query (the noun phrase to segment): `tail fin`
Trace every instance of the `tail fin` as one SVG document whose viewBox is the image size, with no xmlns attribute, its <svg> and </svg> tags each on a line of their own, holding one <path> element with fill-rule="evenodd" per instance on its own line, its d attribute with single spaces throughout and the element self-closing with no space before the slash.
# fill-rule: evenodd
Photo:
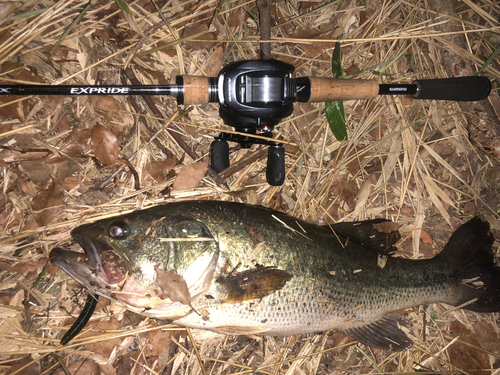
<svg viewBox="0 0 500 375">
<path fill-rule="evenodd" d="M 457 273 L 459 285 L 458 290 L 459 299 L 456 304 L 458 306 L 473 300 L 475 301 L 463 307 L 466 309 L 479 312 L 495 312 L 500 311 L 500 268 L 494 263 L 492 246 L 494 239 L 488 222 L 482 221 L 480 218 L 476 217 L 459 227 L 453 234 L 441 253 L 437 256 L 443 258 L 453 266 Z"/>
</svg>

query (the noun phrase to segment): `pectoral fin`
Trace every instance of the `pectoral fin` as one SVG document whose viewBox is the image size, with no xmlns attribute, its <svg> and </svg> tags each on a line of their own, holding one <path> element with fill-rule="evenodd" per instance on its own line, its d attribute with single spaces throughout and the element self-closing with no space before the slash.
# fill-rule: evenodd
<svg viewBox="0 0 500 375">
<path fill-rule="evenodd" d="M 373 348 L 385 350 L 403 351 L 408 349 L 411 346 L 412 342 L 406 335 L 400 327 L 404 325 L 401 317 L 391 314 L 382 319 L 373 323 L 360 327 L 347 330 L 344 331 L 345 334 L 353 337 L 362 343 Z"/>
<path fill-rule="evenodd" d="M 218 279 L 219 291 L 217 298 L 223 302 L 228 303 L 239 303 L 250 300 L 261 298 L 273 293 L 283 288 L 292 276 L 285 271 L 272 267 L 257 267 L 257 268 L 236 273 L 227 277 Z"/>
</svg>

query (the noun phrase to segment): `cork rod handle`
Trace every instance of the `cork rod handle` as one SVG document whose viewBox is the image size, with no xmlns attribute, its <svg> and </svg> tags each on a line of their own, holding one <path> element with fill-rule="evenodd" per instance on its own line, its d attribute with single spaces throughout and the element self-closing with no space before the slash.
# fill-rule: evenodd
<svg viewBox="0 0 500 375">
<path fill-rule="evenodd" d="M 321 102 L 343 100 L 368 99 L 372 99 L 378 96 L 379 90 L 379 85 L 376 80 L 342 79 L 313 77 L 309 77 L 311 92 L 308 102 Z"/>
</svg>

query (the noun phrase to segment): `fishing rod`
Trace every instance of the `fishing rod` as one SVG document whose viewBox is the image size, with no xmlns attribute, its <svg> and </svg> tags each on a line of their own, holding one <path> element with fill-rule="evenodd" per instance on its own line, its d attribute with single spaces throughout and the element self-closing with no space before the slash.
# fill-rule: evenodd
<svg viewBox="0 0 500 375">
<path fill-rule="evenodd" d="M 491 90 L 491 83 L 488 78 L 477 76 L 436 79 L 417 80 L 409 84 L 379 84 L 376 80 L 344 79 L 317 77 L 307 77 L 291 78 L 295 69 L 293 65 L 273 59 L 239 61 L 225 66 L 216 77 L 195 76 L 187 75 L 176 77 L 175 84 L 165 85 L 6 85 L 0 86 L 0 95 L 166 95 L 176 97 L 179 105 L 196 105 L 208 103 L 219 103 L 219 114 L 225 124 L 231 126 L 244 135 L 221 132 L 211 144 L 211 167 L 218 173 L 229 167 L 229 148 L 228 141 L 239 143 L 242 148 L 249 148 L 253 144 L 261 144 L 269 146 L 266 173 L 267 182 L 273 186 L 281 186 L 285 178 L 285 150 L 282 143 L 272 139 L 272 131 L 279 122 L 292 114 L 294 103 L 299 102 L 307 103 L 364 99 L 373 99 L 380 95 L 408 95 L 416 99 L 446 100 L 455 101 L 477 101 L 487 98 Z M 269 139 L 251 137 L 258 134 Z"/>
</svg>

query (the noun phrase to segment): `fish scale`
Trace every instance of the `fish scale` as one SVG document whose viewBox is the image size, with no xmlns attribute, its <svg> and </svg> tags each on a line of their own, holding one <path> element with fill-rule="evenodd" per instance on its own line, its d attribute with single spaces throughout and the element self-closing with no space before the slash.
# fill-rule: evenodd
<svg viewBox="0 0 500 375">
<path fill-rule="evenodd" d="M 382 219 L 360 222 L 334 224 L 330 227 L 318 226 L 263 207 L 226 202 L 189 201 L 171 203 L 76 228 L 72 233 L 92 260 L 99 256 L 95 253 L 114 252 L 108 263 L 116 259 L 117 265 L 109 264 L 107 269 L 120 270 L 125 263 L 128 275 L 112 275 L 118 280 L 126 279 L 119 285 L 111 284 L 104 274 L 87 269 L 92 264 L 64 261 L 74 258 L 60 250 L 51 253 L 52 262 L 62 268 L 83 285 L 133 311 L 152 317 L 170 320 L 180 325 L 230 334 L 261 334 L 278 336 L 319 332 L 337 328 L 374 347 L 404 350 L 411 343 L 399 326 L 403 323 L 393 312 L 423 304 L 442 302 L 456 306 L 471 301 L 466 307 L 471 310 L 488 312 L 500 310 L 500 270 L 494 264 L 491 249 L 493 240 L 487 223 L 476 217 L 458 229 L 440 255 L 428 260 L 410 260 L 389 256 L 384 267 L 379 267 L 379 256 L 391 254 L 399 235 L 383 226 L 388 223 Z M 177 286 L 167 280 L 158 280 L 154 267 L 174 272 L 185 279 L 191 305 L 174 300 L 164 297 L 177 294 L 168 292 Z M 109 228 L 118 225 L 119 238 Z"/>
</svg>

